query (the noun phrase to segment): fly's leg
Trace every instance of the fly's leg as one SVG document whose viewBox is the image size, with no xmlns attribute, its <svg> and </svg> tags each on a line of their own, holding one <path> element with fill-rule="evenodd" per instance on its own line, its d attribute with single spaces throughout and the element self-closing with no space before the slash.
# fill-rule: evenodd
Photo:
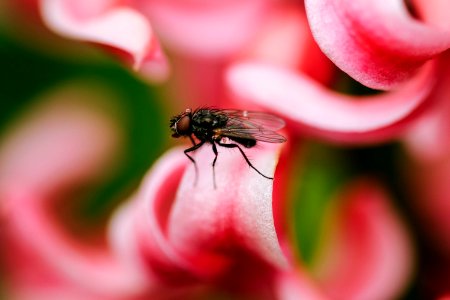
<svg viewBox="0 0 450 300">
<path fill-rule="evenodd" d="M 214 188 L 215 190 L 217 186 L 216 186 L 215 169 L 215 165 L 217 160 L 218 154 L 217 148 L 215 144 L 216 143 L 212 143 L 212 149 L 215 155 L 215 157 L 212 163 L 213 178 L 213 182 Z"/>
<path fill-rule="evenodd" d="M 255 167 L 253 165 L 248 158 L 245 153 L 239 145 L 231 143 L 232 144 L 223 143 L 219 141 L 216 141 L 216 143 L 220 146 L 227 148 L 238 148 L 244 158 L 249 166 L 252 168 L 259 174 L 265 178 L 272 180 L 273 180 L 273 177 L 271 177 L 267 176 L 262 173 Z"/>
<path fill-rule="evenodd" d="M 194 165 L 195 170 L 195 174 L 194 187 L 197 183 L 198 175 L 198 168 L 196 162 L 193 157 L 188 154 L 188 153 L 196 150 L 202 146 L 205 142 L 206 141 L 202 141 L 196 145 L 191 136 L 191 141 L 192 141 L 194 145 L 193 146 L 189 148 L 184 150 L 184 153 Z"/>
<path fill-rule="evenodd" d="M 196 146 L 195 140 L 193 139 L 192 135 L 189 135 L 189 138 L 193 145 L 194 146 Z"/>
</svg>

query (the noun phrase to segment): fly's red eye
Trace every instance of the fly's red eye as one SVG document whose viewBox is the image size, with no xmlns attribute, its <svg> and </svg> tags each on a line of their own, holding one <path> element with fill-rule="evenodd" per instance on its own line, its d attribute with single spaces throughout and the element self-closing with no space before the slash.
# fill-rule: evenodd
<svg viewBox="0 0 450 300">
<path fill-rule="evenodd" d="M 178 121 L 176 125 L 176 129 L 178 134 L 182 134 L 188 132 L 190 127 L 190 116 L 186 115 L 185 115 Z"/>
</svg>

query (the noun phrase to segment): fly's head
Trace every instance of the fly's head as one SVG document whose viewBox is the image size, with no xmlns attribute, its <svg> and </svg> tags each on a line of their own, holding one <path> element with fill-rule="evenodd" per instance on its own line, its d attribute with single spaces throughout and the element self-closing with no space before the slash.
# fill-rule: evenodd
<svg viewBox="0 0 450 300">
<path fill-rule="evenodd" d="M 170 121 L 170 126 L 172 133 L 172 137 L 177 138 L 183 136 L 189 136 L 191 133 L 191 128 L 192 110 L 190 109 L 186 109 L 185 112 L 171 118 Z"/>
</svg>

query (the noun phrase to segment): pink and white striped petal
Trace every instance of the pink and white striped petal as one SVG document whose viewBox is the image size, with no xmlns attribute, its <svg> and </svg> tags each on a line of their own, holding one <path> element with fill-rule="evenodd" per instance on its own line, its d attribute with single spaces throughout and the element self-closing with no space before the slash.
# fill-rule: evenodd
<svg viewBox="0 0 450 300">
<path fill-rule="evenodd" d="M 68 0 L 40 0 L 40 8 L 44 22 L 55 32 L 67 37 L 83 41 L 95 43 L 112 48 L 131 58 L 133 69 L 142 71 L 150 80 L 162 81 L 168 76 L 169 68 L 165 57 L 155 36 L 151 25 L 147 18 L 139 12 L 129 7 L 122 5 L 120 1 L 111 0 L 95 1 L 84 0 L 80 1 Z"/>
<path fill-rule="evenodd" d="M 376 89 L 389 90 L 410 79 L 425 62 L 445 51 L 450 47 L 450 35 L 448 31 L 441 30 L 434 26 L 422 23 L 411 16 L 403 0 L 394 0 L 386 2 L 371 0 L 354 1 L 350 0 L 306 0 L 305 5 L 311 29 L 316 40 L 324 53 L 340 68 L 356 80 L 369 87 Z"/>
<path fill-rule="evenodd" d="M 184 177 L 177 194 L 177 199 L 172 208 L 168 223 L 168 237 L 172 244 L 181 252 L 195 260 L 197 266 L 202 265 L 201 261 L 208 257 L 223 256 L 222 252 L 233 245 L 253 252 L 264 260 L 278 267 L 287 267 L 287 262 L 279 244 L 275 228 L 272 206 L 272 191 L 273 181 L 263 177 L 248 166 L 239 152 L 228 149 L 220 149 L 215 171 L 217 188 L 214 188 L 211 163 L 214 158 L 214 154 L 208 146 L 198 152 L 197 161 L 200 172 L 197 185 L 194 186 L 194 168 L 190 167 Z M 280 149 L 279 145 L 264 144 L 255 149 L 245 149 L 253 164 L 264 174 L 268 176 L 273 176 Z"/>
<path fill-rule="evenodd" d="M 242 249 L 256 254 L 260 259 L 273 266 L 286 267 L 287 263 L 278 242 L 272 212 L 272 181 L 263 177 L 248 166 L 239 152 L 226 149 L 221 151 L 216 166 L 217 189 L 214 189 L 211 164 L 213 157 L 212 151 L 208 146 L 195 152 L 199 170 L 198 183 L 194 186 L 195 176 L 193 167 L 180 148 L 173 150 L 160 159 L 144 181 L 140 191 L 135 198 L 133 208 L 128 208 L 128 218 L 122 218 L 122 222 L 132 222 L 130 232 L 116 236 L 119 240 L 132 238 L 137 244 L 139 250 L 152 273 L 161 280 L 181 283 L 195 280 L 210 280 L 227 273 L 231 265 L 237 260 L 234 249 Z M 268 145 L 247 151 L 253 162 L 263 173 L 269 176 L 273 174 L 280 150 L 278 146 Z M 189 165 L 182 178 L 184 168 Z M 133 243 L 114 243 L 125 245 Z"/>
</svg>

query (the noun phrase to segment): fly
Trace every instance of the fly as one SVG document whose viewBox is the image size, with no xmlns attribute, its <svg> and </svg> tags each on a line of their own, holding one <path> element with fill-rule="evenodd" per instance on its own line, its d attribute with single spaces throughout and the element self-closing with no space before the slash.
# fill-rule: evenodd
<svg viewBox="0 0 450 300">
<path fill-rule="evenodd" d="M 285 123 L 282 119 L 268 113 L 260 112 L 236 110 L 205 108 L 201 108 L 194 111 L 187 109 L 182 113 L 171 118 L 170 123 L 170 127 L 172 131 L 172 137 L 176 138 L 183 137 L 188 137 L 192 143 L 192 147 L 184 150 L 185 154 L 194 165 L 197 179 L 198 169 L 195 160 L 189 153 L 198 149 L 206 143 L 211 144 L 215 157 L 212 163 L 214 188 L 216 187 L 215 178 L 215 166 L 218 155 L 217 146 L 228 148 L 237 148 L 249 166 L 262 176 L 273 181 L 273 177 L 266 176 L 257 169 L 250 161 L 241 147 L 250 148 L 254 147 L 258 142 L 279 143 L 285 142 L 286 138 L 275 131 L 284 127 Z M 233 142 L 224 142 L 225 138 Z"/>
</svg>

